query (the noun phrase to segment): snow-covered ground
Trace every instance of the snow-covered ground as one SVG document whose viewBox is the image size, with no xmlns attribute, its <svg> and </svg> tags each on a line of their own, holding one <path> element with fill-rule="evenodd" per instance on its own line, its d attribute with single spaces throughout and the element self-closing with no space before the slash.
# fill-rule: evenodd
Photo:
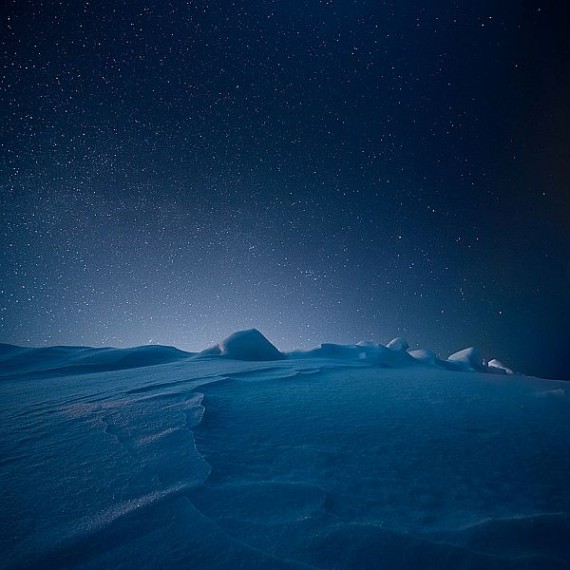
<svg viewBox="0 0 570 570">
<path fill-rule="evenodd" d="M 368 342 L 352 346 L 325 345 L 310 351 L 284 355 L 258 333 L 247 330 L 198 355 L 156 346 L 124 350 L 79 348 L 26 349 L 0 344 L 0 535 L 2 568 L 97 568 L 286 569 L 517 568 L 570 568 L 570 384 L 507 374 L 499 362 L 486 363 L 473 348 L 442 361 L 430 351 L 410 351 L 402 338 L 386 347 Z"/>
</svg>

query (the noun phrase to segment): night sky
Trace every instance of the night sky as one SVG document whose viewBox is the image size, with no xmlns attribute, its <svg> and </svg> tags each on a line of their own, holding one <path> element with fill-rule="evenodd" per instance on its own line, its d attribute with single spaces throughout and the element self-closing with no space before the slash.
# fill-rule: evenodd
<svg viewBox="0 0 570 570">
<path fill-rule="evenodd" d="M 443 356 L 473 344 L 517 370 L 546 377 L 570 377 L 570 53 L 564 2 L 352 0 L 211 1 L 8 0 L 1 31 L 0 172 L 0 342 L 39 346 L 61 344 L 126 347 L 154 342 L 199 351 L 238 329 L 257 327 L 283 351 L 325 342 L 387 341 L 400 335 Z"/>
</svg>

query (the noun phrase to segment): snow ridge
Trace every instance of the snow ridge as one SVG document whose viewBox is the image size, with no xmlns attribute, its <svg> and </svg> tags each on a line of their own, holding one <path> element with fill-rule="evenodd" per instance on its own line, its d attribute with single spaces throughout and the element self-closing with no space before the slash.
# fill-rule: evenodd
<svg viewBox="0 0 570 570">
<path fill-rule="evenodd" d="M 368 341 L 361 341 L 354 345 L 324 343 L 312 349 L 282 352 L 255 328 L 235 332 L 214 346 L 197 353 L 184 352 L 173 347 L 154 345 L 126 349 L 75 347 L 24 348 L 0 343 L 0 378 L 9 377 L 13 374 L 36 372 L 45 375 L 57 375 L 69 372 L 79 374 L 134 368 L 193 359 L 218 358 L 255 362 L 276 361 L 290 359 L 330 359 L 357 362 L 389 368 L 416 366 L 432 367 L 457 371 L 466 371 L 499 374 L 513 374 L 512 370 L 494 358 L 486 362 L 477 347 L 470 347 L 454 353 L 446 359 L 440 359 L 434 352 L 423 349 L 411 349 L 405 338 L 397 337 L 385 345 Z"/>
</svg>

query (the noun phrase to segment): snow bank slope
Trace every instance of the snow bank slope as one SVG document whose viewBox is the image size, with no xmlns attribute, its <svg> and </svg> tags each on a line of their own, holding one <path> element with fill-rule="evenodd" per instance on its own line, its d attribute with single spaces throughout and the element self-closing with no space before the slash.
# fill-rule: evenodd
<svg viewBox="0 0 570 570">
<path fill-rule="evenodd" d="M 13 365 L 0 384 L 0 503 L 4 512 L 0 520 L 3 568 L 156 568 L 231 569 L 235 568 L 316 569 L 436 568 L 559 569 L 570 567 L 570 487 L 566 478 L 570 468 L 570 384 L 522 377 L 469 373 L 443 368 L 438 358 L 428 351 L 408 352 L 404 342 L 387 347 L 368 342 L 346 348 L 326 344 L 315 354 L 259 362 L 231 359 L 245 354 L 230 344 L 223 357 L 186 357 L 160 364 L 78 374 L 74 368 L 83 358 L 97 355 L 84 348 L 56 351 L 44 360 L 31 350 L 31 364 L 22 356 L 26 349 L 0 348 L 0 361 Z"/>
<path fill-rule="evenodd" d="M 79 374 L 112 370 L 118 370 L 141 367 L 178 361 L 193 356 L 192 353 L 183 352 L 173 347 L 154 345 L 143 346 L 127 349 L 75 347 L 63 346 L 40 348 L 24 348 L 5 344 L 0 346 L 0 378 L 18 374 L 35 372 L 47 375 L 70 373 Z"/>
</svg>

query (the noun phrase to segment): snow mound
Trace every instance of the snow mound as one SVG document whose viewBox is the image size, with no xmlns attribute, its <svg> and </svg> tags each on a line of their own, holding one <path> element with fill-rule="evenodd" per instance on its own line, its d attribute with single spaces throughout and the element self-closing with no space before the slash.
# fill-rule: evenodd
<svg viewBox="0 0 570 570">
<path fill-rule="evenodd" d="M 360 345 L 344 345 L 332 343 L 324 343 L 316 347 L 308 350 L 299 350 L 291 352 L 286 355 L 292 358 L 299 358 L 303 359 L 318 358 L 328 358 L 344 360 L 364 360 L 369 352 L 368 348 Z"/>
<path fill-rule="evenodd" d="M 470 347 L 454 353 L 448 357 L 447 362 L 451 362 L 459 369 L 482 371 L 486 368 L 483 361 L 481 354 L 478 348 L 474 347 Z"/>
<path fill-rule="evenodd" d="M 492 371 L 494 372 L 501 373 L 501 372 L 505 374 L 512 375 L 513 374 L 513 370 L 505 366 L 502 362 L 497 359 L 493 359 L 488 362 L 488 368 L 493 370 Z"/>
<path fill-rule="evenodd" d="M 185 352 L 170 346 L 154 345 L 149 345 L 126 349 L 103 349 L 82 359 L 81 364 L 85 366 L 90 366 L 99 367 L 102 369 L 120 369 L 135 368 L 173 362 L 191 357 L 192 353 Z"/>
<path fill-rule="evenodd" d="M 36 348 L 20 347 L 0 343 L 0 378 L 8 378 L 26 373 L 33 373 L 46 376 L 68 372 L 80 374 L 136 368 L 169 363 L 193 358 L 214 357 L 245 361 L 272 361 L 288 359 L 330 359 L 388 368 L 418 366 L 468 372 L 481 372 L 493 374 L 513 374 L 512 370 L 496 359 L 486 362 L 477 348 L 471 347 L 457 352 L 442 360 L 433 351 L 422 349 L 410 350 L 408 342 L 399 336 L 385 345 L 368 341 L 361 341 L 356 344 L 323 343 L 315 348 L 284 353 L 279 350 L 256 328 L 236 332 L 212 347 L 197 353 L 184 352 L 173 347 L 157 345 L 149 345 L 125 349 L 105 348 L 93 348 L 77 346 L 60 346 Z"/>
<path fill-rule="evenodd" d="M 425 364 L 434 366 L 439 365 L 440 361 L 437 355 L 432 351 L 424 349 L 418 349 L 416 350 L 408 351 L 411 357 L 417 361 Z"/>
<path fill-rule="evenodd" d="M 402 337 L 398 337 L 396 338 L 395 338 L 387 344 L 387 348 L 398 351 L 405 351 L 409 349 L 409 345 L 407 341 L 403 338 Z"/>
<path fill-rule="evenodd" d="M 467 348 L 450 355 L 447 360 L 440 359 L 436 353 L 430 350 L 422 349 L 410 350 L 408 342 L 403 337 L 396 337 L 385 346 L 381 344 L 368 341 L 361 341 L 354 345 L 348 345 L 325 343 L 308 350 L 298 350 L 284 354 L 286 357 L 294 359 L 328 359 L 341 360 L 388 368 L 403 368 L 411 366 L 418 366 L 467 372 L 479 372 L 495 374 L 512 374 L 512 371 L 497 360 L 491 360 L 488 364 L 484 361 L 478 348 L 474 347 Z"/>
<path fill-rule="evenodd" d="M 200 356 L 220 356 L 231 359 L 250 361 L 267 361 L 280 360 L 285 358 L 284 354 L 279 351 L 265 336 L 256 329 L 239 331 L 234 333 L 218 344 L 211 348 L 201 352 Z"/>
<path fill-rule="evenodd" d="M 404 367 L 415 364 L 414 359 L 404 350 L 397 350 L 391 349 L 385 346 L 367 341 L 361 341 L 355 345 L 345 345 L 329 343 L 324 343 L 317 347 L 306 351 L 299 350 L 287 354 L 288 358 L 302 359 L 319 358 L 352 361 L 360 361 L 364 363 L 390 368 Z"/>
</svg>

